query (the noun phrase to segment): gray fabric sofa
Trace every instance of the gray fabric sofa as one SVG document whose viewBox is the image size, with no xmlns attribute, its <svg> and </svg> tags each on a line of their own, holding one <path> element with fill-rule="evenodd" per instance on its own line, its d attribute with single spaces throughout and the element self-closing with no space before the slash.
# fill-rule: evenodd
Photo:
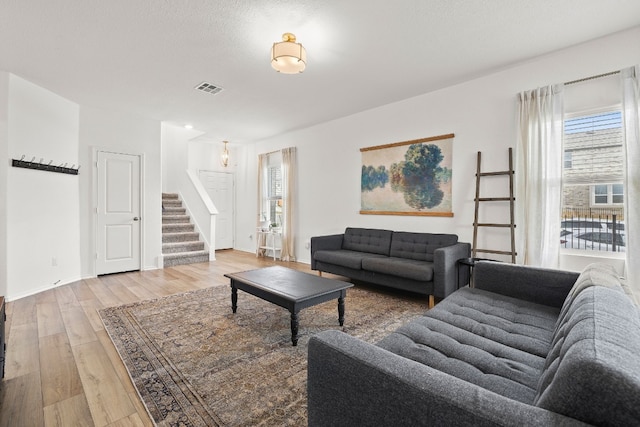
<svg viewBox="0 0 640 427">
<path fill-rule="evenodd" d="M 308 350 L 308 404 L 309 426 L 558 426 L 596 425 L 607 426 L 640 426 L 640 313 L 624 283 L 610 267 L 599 264 L 590 265 L 581 274 L 492 262 L 479 262 L 474 269 L 475 288 L 464 287 L 451 295 L 427 313 L 412 320 L 374 345 L 337 331 L 324 331 L 310 338 Z"/>
<path fill-rule="evenodd" d="M 444 298 L 468 282 L 468 269 L 458 271 L 456 261 L 470 256 L 470 244 L 458 242 L 458 236 L 451 234 L 396 232 L 388 230 L 359 228 L 347 228 L 343 234 L 311 237 L 311 269 L 335 274 L 366 282 L 410 291 L 430 296 L 429 307 L 433 306 L 434 297 Z"/>
</svg>

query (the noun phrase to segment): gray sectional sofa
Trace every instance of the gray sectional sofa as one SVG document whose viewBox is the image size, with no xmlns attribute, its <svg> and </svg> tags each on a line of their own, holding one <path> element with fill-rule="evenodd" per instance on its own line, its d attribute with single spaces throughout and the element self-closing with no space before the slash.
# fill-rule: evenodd
<svg viewBox="0 0 640 427">
<path fill-rule="evenodd" d="M 313 237 L 311 241 L 311 269 L 335 274 L 366 282 L 410 291 L 430 296 L 429 307 L 433 307 L 434 297 L 444 298 L 468 282 L 468 270 L 464 269 L 458 270 L 456 261 L 470 256 L 470 244 L 458 242 L 458 235 L 447 234 L 399 232 L 387 230 L 359 228 L 347 228 L 343 234 Z"/>
<path fill-rule="evenodd" d="M 308 404 L 309 426 L 569 426 L 588 425 L 611 426 L 640 426 L 640 313 L 624 283 L 610 267 L 599 264 L 590 265 L 581 274 L 492 262 L 479 262 L 474 269 L 475 288 L 465 287 L 452 294 L 427 313 L 412 320 L 374 345 L 337 331 L 324 331 L 311 338 L 308 349 Z"/>
</svg>

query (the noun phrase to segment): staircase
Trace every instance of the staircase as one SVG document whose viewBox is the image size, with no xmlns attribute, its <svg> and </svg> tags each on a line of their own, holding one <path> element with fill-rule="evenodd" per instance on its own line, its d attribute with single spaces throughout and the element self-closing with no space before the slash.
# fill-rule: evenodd
<svg viewBox="0 0 640 427">
<path fill-rule="evenodd" d="M 182 206 L 182 202 L 176 193 L 162 193 L 162 242 L 163 266 L 165 267 L 209 261 L 209 252 L 204 250 L 204 242 L 199 240 L 199 233 L 195 231 L 195 226 L 190 222 L 190 218 L 186 213 L 186 209 Z"/>
</svg>

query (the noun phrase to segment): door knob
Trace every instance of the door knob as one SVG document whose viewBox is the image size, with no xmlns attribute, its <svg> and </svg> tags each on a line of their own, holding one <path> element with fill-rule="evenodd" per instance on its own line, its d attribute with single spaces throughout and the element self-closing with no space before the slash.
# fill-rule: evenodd
<svg viewBox="0 0 640 427">
<path fill-rule="evenodd" d="M 135 217 L 134 216 L 133 221 L 138 221 L 142 218 L 136 217 Z"/>
</svg>

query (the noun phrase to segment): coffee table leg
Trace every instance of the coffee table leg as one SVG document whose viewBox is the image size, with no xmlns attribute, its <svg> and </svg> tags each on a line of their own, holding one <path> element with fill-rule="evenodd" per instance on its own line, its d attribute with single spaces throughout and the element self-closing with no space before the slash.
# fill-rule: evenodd
<svg viewBox="0 0 640 427">
<path fill-rule="evenodd" d="M 338 306 L 339 322 L 340 326 L 343 326 L 344 322 L 345 307 L 344 300 L 344 296 L 343 298 L 342 296 L 338 298 Z"/>
<path fill-rule="evenodd" d="M 236 287 L 232 285 L 231 288 L 231 292 L 232 312 L 235 313 L 236 313 L 237 307 L 237 297 L 238 299 L 237 293 L 237 289 Z"/>
<path fill-rule="evenodd" d="M 298 338 L 298 326 L 299 328 L 298 313 L 296 312 L 291 312 L 291 328 L 292 338 L 291 336 L 292 344 L 293 346 L 297 346 Z"/>
</svg>

